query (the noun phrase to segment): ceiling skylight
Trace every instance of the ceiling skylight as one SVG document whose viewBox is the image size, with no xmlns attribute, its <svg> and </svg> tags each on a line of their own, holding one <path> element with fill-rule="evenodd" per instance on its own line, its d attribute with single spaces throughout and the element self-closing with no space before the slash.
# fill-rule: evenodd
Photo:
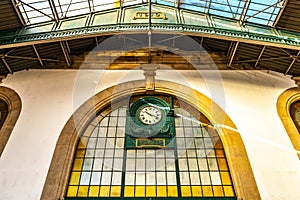
<svg viewBox="0 0 300 200">
<path fill-rule="evenodd" d="M 242 22 L 250 22 L 265 25 L 272 26 L 285 0 L 211 0 L 152 0 L 153 3 L 177 7 L 209 14 L 238 20 Z M 22 15 L 27 25 L 41 22 L 54 20 L 57 21 L 68 17 L 115 8 L 122 6 L 126 6 L 148 2 L 148 0 L 15 0 L 20 10 Z"/>
</svg>

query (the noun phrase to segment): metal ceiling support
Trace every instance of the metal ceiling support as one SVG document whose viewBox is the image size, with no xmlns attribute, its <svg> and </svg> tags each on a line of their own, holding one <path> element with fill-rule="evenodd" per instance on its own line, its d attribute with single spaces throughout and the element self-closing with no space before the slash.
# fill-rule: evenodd
<svg viewBox="0 0 300 200">
<path fill-rule="evenodd" d="M 246 21 L 251 18 L 252 18 L 261 13 L 262 13 L 272 7 L 277 5 L 277 3 L 273 3 L 275 4 L 269 6 L 264 9 L 259 11 L 245 19 L 242 21 Z"/>
<path fill-rule="evenodd" d="M 285 75 L 288 73 L 293 66 L 296 61 L 298 58 L 300 54 L 300 52 L 299 50 L 296 56 L 293 56 L 293 59 L 289 66 L 285 72 Z"/>
<path fill-rule="evenodd" d="M 281 17 L 281 15 L 282 15 L 285 8 L 287 6 L 288 0 L 283 0 L 284 2 L 275 20 L 273 24 L 273 27 L 276 27 Z"/>
<path fill-rule="evenodd" d="M 235 45 L 233 50 L 229 59 L 229 61 L 227 65 L 229 66 L 227 67 L 231 67 L 232 63 L 233 60 L 236 53 L 237 47 L 238 49 L 239 41 L 237 41 Z"/>
<path fill-rule="evenodd" d="M 32 45 L 32 46 L 37 57 L 42 68 L 43 68 L 44 65 L 37 50 L 35 46 L 36 45 Z"/>
<path fill-rule="evenodd" d="M 228 5 L 233 18 L 234 18 L 234 14 L 231 6 L 228 0 L 226 0 Z"/>
<path fill-rule="evenodd" d="M 53 20 L 55 20 L 53 17 L 45 13 L 40 10 L 35 8 L 29 4 L 26 3 L 20 0 L 19 0 L 21 3 L 25 5 L 38 12 L 48 17 Z"/>
<path fill-rule="evenodd" d="M 207 8 L 207 13 L 209 14 L 210 9 L 212 1 L 213 0 L 210 0 L 208 5 Z"/>
<path fill-rule="evenodd" d="M 55 4 L 53 0 L 48 0 L 48 1 L 50 5 L 51 10 L 55 20 L 57 23 L 59 20 L 59 16 L 57 10 L 55 6 Z"/>
<path fill-rule="evenodd" d="M 266 48 L 266 46 L 264 45 L 260 53 L 254 66 L 256 68 L 264 52 Z"/>
<path fill-rule="evenodd" d="M 246 15 L 250 4 L 250 0 L 246 0 L 241 14 L 240 17 L 239 22 L 242 24 L 245 20 Z"/>
<path fill-rule="evenodd" d="M 27 25 L 26 24 L 24 19 L 21 13 L 20 12 L 20 11 L 16 4 L 15 0 L 11 0 L 12 3 L 17 14 L 19 19 L 23 26 Z"/>
<path fill-rule="evenodd" d="M 95 11 L 94 7 L 93 0 L 88 0 L 88 3 L 90 12 L 94 12 Z"/>
<path fill-rule="evenodd" d="M 279 57 L 264 58 L 259 59 L 261 60 L 259 61 L 264 61 L 277 60 L 290 59 L 290 56 L 281 56 Z M 237 63 L 244 63 L 255 62 L 258 60 L 256 59 L 251 59 L 247 60 L 241 60 L 235 62 Z"/>
<path fill-rule="evenodd" d="M 71 65 L 71 60 L 67 49 L 64 43 L 62 42 L 64 41 L 60 41 L 60 45 L 63 52 L 66 63 L 69 68 Z"/>
<path fill-rule="evenodd" d="M 12 70 L 6 61 L 4 57 L 1 58 L 4 64 L 10 73 L 12 74 L 14 72 Z"/>
<path fill-rule="evenodd" d="M 9 58 L 20 59 L 30 60 L 34 60 L 39 61 L 39 59 L 37 58 L 28 57 L 20 56 L 4 55 L 1 55 L 5 58 Z M 46 61 L 57 62 L 60 60 L 51 59 L 39 58 L 43 61 Z"/>
</svg>

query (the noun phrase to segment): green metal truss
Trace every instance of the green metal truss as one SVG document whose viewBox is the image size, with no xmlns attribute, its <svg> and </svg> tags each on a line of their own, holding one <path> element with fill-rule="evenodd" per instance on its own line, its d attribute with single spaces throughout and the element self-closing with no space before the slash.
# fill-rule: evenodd
<svg viewBox="0 0 300 200">
<path fill-rule="evenodd" d="M 265 26 L 260 26 L 252 24 L 245 24 L 241 25 L 237 20 L 227 19 L 193 11 L 154 4 L 151 7 L 152 18 L 150 23 L 147 18 L 148 4 L 141 4 L 128 7 L 123 7 L 99 12 L 91 14 L 74 17 L 56 22 L 49 22 L 23 27 L 17 30 L 11 30 L 0 33 L 0 48 L 6 48 L 43 43 L 54 41 L 68 40 L 77 38 L 97 36 L 126 32 L 137 32 L 150 31 L 173 32 L 206 37 L 235 41 L 239 41 L 247 43 L 272 46 L 300 50 L 300 33 L 284 31 Z"/>
</svg>

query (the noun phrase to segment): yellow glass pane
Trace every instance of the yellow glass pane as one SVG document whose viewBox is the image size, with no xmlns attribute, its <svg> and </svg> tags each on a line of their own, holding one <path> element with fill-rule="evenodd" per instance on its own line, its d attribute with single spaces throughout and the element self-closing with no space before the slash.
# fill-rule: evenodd
<svg viewBox="0 0 300 200">
<path fill-rule="evenodd" d="M 76 171 L 81 171 L 82 167 L 83 159 L 77 159 L 79 158 L 75 159 L 73 166 L 73 170 Z"/>
<path fill-rule="evenodd" d="M 224 192 L 226 197 L 230 197 L 235 196 L 234 193 L 232 186 L 224 186 L 223 189 L 224 187 Z"/>
<path fill-rule="evenodd" d="M 124 191 L 124 197 L 134 197 L 134 186 L 125 186 Z"/>
<path fill-rule="evenodd" d="M 224 158 L 219 158 L 218 161 L 219 169 L 222 170 L 228 170 L 227 163 L 226 164 L 226 159 Z"/>
<path fill-rule="evenodd" d="M 211 196 L 213 196 L 212 187 L 210 186 L 202 186 L 203 194 L 204 197 Z"/>
<path fill-rule="evenodd" d="M 97 186 L 90 186 L 89 191 L 89 197 L 98 197 L 99 193 L 99 188 L 101 187 Z"/>
<path fill-rule="evenodd" d="M 215 196 L 224 196 L 224 195 L 223 191 L 222 186 L 213 186 L 214 197 Z"/>
<path fill-rule="evenodd" d="M 79 186 L 78 193 L 78 195 L 76 196 L 81 197 L 87 197 L 88 195 L 88 187 L 90 186 Z"/>
<path fill-rule="evenodd" d="M 168 197 L 178 197 L 178 195 L 177 186 L 168 186 Z"/>
<path fill-rule="evenodd" d="M 215 150 L 216 152 L 216 156 L 219 157 L 225 157 L 224 151 L 221 149 L 217 149 Z"/>
<path fill-rule="evenodd" d="M 114 4 L 115 9 L 116 8 L 119 8 L 120 6 L 120 2 L 118 1 L 117 0 Z"/>
<path fill-rule="evenodd" d="M 88 138 L 86 137 L 82 137 L 78 144 L 77 148 L 86 148 L 86 145 L 88 141 Z"/>
<path fill-rule="evenodd" d="M 221 177 L 222 181 L 222 184 L 225 185 L 231 185 L 231 180 L 230 179 L 229 172 L 220 172 Z"/>
<path fill-rule="evenodd" d="M 82 173 L 78 172 L 72 172 L 71 175 L 70 181 L 69 185 L 79 185 L 80 174 Z"/>
<path fill-rule="evenodd" d="M 84 157 L 85 153 L 85 149 L 77 149 L 76 156 L 77 157 Z"/>
<path fill-rule="evenodd" d="M 194 197 L 198 197 L 202 196 L 202 193 L 201 186 L 191 186 L 192 190 L 192 196 Z"/>
<path fill-rule="evenodd" d="M 113 197 L 120 197 L 121 195 L 121 186 L 111 186 L 111 192 L 110 196 Z"/>
<path fill-rule="evenodd" d="M 78 188 L 78 186 L 69 186 L 67 192 L 67 197 L 76 197 Z"/>
<path fill-rule="evenodd" d="M 100 197 L 109 197 L 110 191 L 110 186 L 100 186 Z"/>
<path fill-rule="evenodd" d="M 181 192 L 183 197 L 191 197 L 191 190 L 190 186 L 181 186 Z"/>
<path fill-rule="evenodd" d="M 146 186 L 146 196 L 149 197 L 155 197 L 156 195 L 156 186 Z"/>
<path fill-rule="evenodd" d="M 145 186 L 136 186 L 135 191 L 135 196 L 138 197 L 145 197 Z"/>
<path fill-rule="evenodd" d="M 157 186 L 157 197 L 166 197 L 167 195 L 166 186 Z"/>
</svg>

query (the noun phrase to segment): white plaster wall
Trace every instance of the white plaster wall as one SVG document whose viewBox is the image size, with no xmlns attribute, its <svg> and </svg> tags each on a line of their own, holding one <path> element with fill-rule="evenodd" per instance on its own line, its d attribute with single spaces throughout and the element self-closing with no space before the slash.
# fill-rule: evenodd
<svg viewBox="0 0 300 200">
<path fill-rule="evenodd" d="M 143 79 L 143 71 L 136 70 L 128 71 L 66 70 L 31 70 L 18 72 L 8 76 L 1 85 L 14 89 L 20 96 L 22 101 L 22 111 L 6 147 L 0 159 L 0 199 L 39 199 L 41 194 L 56 142 L 63 127 L 74 111 L 89 98 L 100 91 L 115 84 L 132 80 Z M 294 86 L 293 81 L 289 78 L 276 73 L 263 71 L 158 71 L 156 78 L 180 83 L 191 87 L 201 92 L 211 98 L 224 109 L 234 122 L 244 141 L 262 199 L 269 200 L 278 199 L 300 199 L 300 162 L 293 150 L 292 145 L 277 114 L 276 103 L 278 96 L 286 89 Z"/>
</svg>

